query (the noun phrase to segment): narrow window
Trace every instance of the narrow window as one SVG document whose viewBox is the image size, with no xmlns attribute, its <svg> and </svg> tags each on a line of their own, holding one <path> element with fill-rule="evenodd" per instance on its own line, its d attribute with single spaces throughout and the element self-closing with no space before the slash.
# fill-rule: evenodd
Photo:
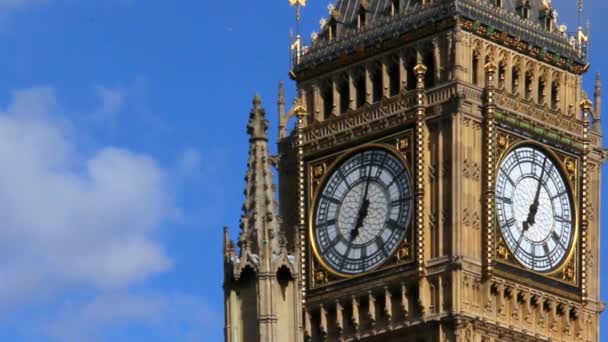
<svg viewBox="0 0 608 342">
<path fill-rule="evenodd" d="M 511 91 L 514 95 L 515 94 L 518 92 L 519 84 L 519 69 L 516 67 L 515 66 L 512 70 L 511 76 L 512 78 L 512 86 Z"/>
<path fill-rule="evenodd" d="M 435 86 L 436 75 L 435 72 L 435 60 L 433 50 L 432 46 L 431 48 L 430 46 L 428 50 L 429 52 L 425 55 L 424 62 L 425 66 L 427 67 L 427 71 L 425 75 L 425 86 L 429 88 Z"/>
<path fill-rule="evenodd" d="M 391 9 L 390 14 L 391 16 L 395 16 L 399 14 L 400 10 L 400 0 L 391 0 Z"/>
<path fill-rule="evenodd" d="M 399 86 L 400 82 L 399 75 L 399 64 L 395 62 L 394 62 L 389 65 L 388 69 L 389 79 L 389 93 L 391 97 L 399 94 Z"/>
<path fill-rule="evenodd" d="M 416 76 L 414 72 L 414 68 L 416 64 L 416 57 L 412 55 L 408 59 L 407 64 L 406 62 L 407 78 L 407 83 L 406 88 L 407 90 L 411 90 L 415 89 L 417 85 L 417 81 Z"/>
<path fill-rule="evenodd" d="M 382 76 L 381 69 L 378 69 L 378 68 L 373 71 L 371 76 L 372 78 L 372 88 L 373 86 L 372 100 L 374 103 L 378 102 L 382 99 L 383 91 Z"/>
<path fill-rule="evenodd" d="M 473 52 L 472 69 L 472 83 L 476 85 L 479 85 L 479 56 L 477 52 Z"/>
<path fill-rule="evenodd" d="M 522 7 L 522 18 L 525 19 L 529 19 L 530 15 L 530 8 L 526 6 Z"/>
<path fill-rule="evenodd" d="M 328 26 L 329 27 L 328 32 L 329 40 L 333 40 L 337 35 L 337 21 L 336 23 L 335 19 L 331 19 Z"/>
<path fill-rule="evenodd" d="M 503 0 L 495 0 L 495 5 L 498 7 L 502 8 L 503 6 Z"/>
<path fill-rule="evenodd" d="M 360 29 L 364 28 L 366 25 L 366 12 L 364 8 L 362 7 L 361 6 L 358 13 L 357 22 L 357 28 Z"/>
<path fill-rule="evenodd" d="M 506 66 L 504 62 L 502 62 L 499 64 L 498 75 L 498 88 L 500 89 L 504 89 L 505 84 L 506 70 Z"/>
<path fill-rule="evenodd" d="M 525 99 L 529 99 L 528 100 L 531 98 L 533 89 L 532 88 L 532 75 L 530 72 L 526 72 L 525 79 Z"/>
<path fill-rule="evenodd" d="M 331 85 L 332 84 L 328 84 L 323 90 L 322 96 L 324 107 L 324 113 L 323 117 L 325 120 L 330 118 L 333 112 L 333 89 Z"/>
<path fill-rule="evenodd" d="M 347 112 L 349 108 L 350 98 L 350 91 L 349 87 L 348 78 L 346 77 L 341 80 L 339 84 L 340 106 L 340 114 L 345 113 Z"/>
<path fill-rule="evenodd" d="M 357 108 L 358 108 L 364 105 L 366 101 L 366 84 L 364 74 L 362 71 L 357 74 L 355 81 L 356 93 L 356 102 Z"/>
<path fill-rule="evenodd" d="M 552 32 L 553 30 L 553 21 L 551 17 L 549 16 L 548 15 L 545 19 L 545 27 L 547 31 Z"/>
<path fill-rule="evenodd" d="M 552 109 L 558 109 L 559 104 L 560 100 L 559 98 L 560 94 L 559 86 L 558 82 L 554 81 L 552 84 L 551 91 L 551 105 Z"/>
<path fill-rule="evenodd" d="M 541 77 L 539 80 L 538 85 L 538 103 L 540 104 L 544 104 L 545 102 L 546 95 L 545 88 L 545 82 L 544 78 Z"/>
</svg>

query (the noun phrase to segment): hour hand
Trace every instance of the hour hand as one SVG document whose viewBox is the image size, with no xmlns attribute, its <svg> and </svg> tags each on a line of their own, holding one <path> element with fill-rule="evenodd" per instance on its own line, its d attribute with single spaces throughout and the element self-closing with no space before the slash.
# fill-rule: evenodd
<svg viewBox="0 0 608 342">
<path fill-rule="evenodd" d="M 355 239 L 358 235 L 359 233 L 359 229 L 362 228 L 365 219 L 368 213 L 368 210 L 370 202 L 367 198 L 363 201 L 363 203 L 359 211 L 355 225 L 355 226 L 351 231 L 351 241 Z"/>
<path fill-rule="evenodd" d="M 526 221 L 523 222 L 523 231 L 525 232 L 529 230 L 530 226 L 531 226 L 535 224 L 535 219 L 538 209 L 538 203 L 535 199 L 535 201 L 530 207 L 528 216 Z"/>
</svg>

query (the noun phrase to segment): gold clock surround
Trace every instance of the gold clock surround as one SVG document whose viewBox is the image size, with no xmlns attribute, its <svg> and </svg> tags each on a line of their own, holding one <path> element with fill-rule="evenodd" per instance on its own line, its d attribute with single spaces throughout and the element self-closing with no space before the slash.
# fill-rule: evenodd
<svg viewBox="0 0 608 342">
<path fill-rule="evenodd" d="M 381 149 L 396 157 L 401 163 L 408 174 L 411 187 L 413 190 L 413 179 L 411 159 L 407 154 L 412 153 L 411 134 L 407 132 L 381 141 L 366 143 L 341 151 L 338 155 L 329 155 L 308 163 L 309 190 L 311 195 L 308 201 L 309 205 L 308 212 L 308 245 L 313 257 L 313 265 L 311 265 L 309 279 L 312 283 L 312 288 L 327 285 L 334 282 L 363 277 L 370 275 L 380 270 L 413 261 L 412 257 L 414 253 L 412 242 L 415 234 L 413 226 L 415 208 L 412 202 L 411 217 L 406 228 L 405 238 L 399 243 L 399 247 L 385 261 L 373 268 L 359 274 L 345 274 L 335 271 L 324 262 L 318 251 L 314 235 L 314 216 L 316 212 L 316 206 L 323 186 L 336 169 L 346 160 L 354 154 L 371 149 Z"/>
<path fill-rule="evenodd" d="M 506 156 L 510 152 L 518 147 L 529 146 L 535 147 L 547 155 L 554 162 L 565 182 L 572 205 L 573 214 L 572 233 L 572 238 L 566 254 L 559 266 L 547 272 L 543 272 L 535 271 L 525 267 L 514 257 L 512 252 L 506 245 L 498 222 L 498 218 L 495 216 L 495 230 L 494 234 L 497 238 L 495 246 L 495 260 L 500 263 L 543 277 L 549 277 L 557 281 L 571 285 L 576 285 L 579 279 L 577 266 L 578 264 L 580 225 L 580 218 L 578 189 L 577 182 L 579 181 L 578 162 L 578 158 L 572 155 L 557 151 L 549 146 L 530 139 L 523 138 L 505 131 L 499 130 L 497 138 L 498 146 L 497 156 L 495 167 L 498 170 Z M 572 264 L 575 264 L 572 281 L 568 281 L 565 275 L 572 272 Z"/>
</svg>

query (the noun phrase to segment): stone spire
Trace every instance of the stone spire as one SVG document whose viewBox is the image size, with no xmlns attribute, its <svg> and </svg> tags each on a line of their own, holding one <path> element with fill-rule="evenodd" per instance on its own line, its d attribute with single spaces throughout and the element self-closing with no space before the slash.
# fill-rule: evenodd
<svg viewBox="0 0 608 342">
<path fill-rule="evenodd" d="M 270 253 L 279 254 L 279 225 L 276 213 L 277 206 L 274 199 L 274 191 L 273 176 L 271 172 L 268 148 L 268 140 L 267 133 L 269 125 L 265 115 L 265 111 L 262 107 L 260 97 L 256 95 L 253 100 L 253 106 L 247 127 L 247 132 L 249 136 L 249 156 L 247 164 L 245 198 L 241 220 L 241 229 L 239 239 L 239 247 L 241 247 L 241 254 L 246 251 L 255 254 L 262 253 L 267 245 Z"/>
<path fill-rule="evenodd" d="M 247 127 L 249 138 L 249 156 L 247 164 L 245 195 L 240 222 L 240 232 L 238 242 L 239 252 L 229 238 L 228 229 L 224 230 L 224 258 L 225 334 L 225 342 L 303 342 L 299 337 L 301 328 L 300 315 L 301 310 L 297 277 L 298 271 L 294 263 L 295 257 L 288 254 L 284 237 L 280 230 L 281 225 L 276 213 L 278 205 L 275 201 L 273 178 L 271 171 L 271 159 L 268 153 L 268 140 L 267 133 L 269 126 L 259 96 L 255 96 Z"/>
</svg>

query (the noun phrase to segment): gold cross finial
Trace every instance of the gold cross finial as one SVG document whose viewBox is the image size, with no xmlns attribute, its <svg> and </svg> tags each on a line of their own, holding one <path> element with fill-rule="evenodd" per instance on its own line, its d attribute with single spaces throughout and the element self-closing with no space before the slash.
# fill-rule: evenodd
<svg viewBox="0 0 608 342">
<path fill-rule="evenodd" d="M 295 7 L 296 13 L 296 36 L 295 41 L 291 41 L 290 45 L 292 64 L 294 61 L 294 55 L 295 57 L 295 61 L 298 65 L 301 52 L 301 41 L 300 30 L 301 12 L 301 8 L 306 6 L 306 0 L 289 0 L 290 6 Z"/>
</svg>

